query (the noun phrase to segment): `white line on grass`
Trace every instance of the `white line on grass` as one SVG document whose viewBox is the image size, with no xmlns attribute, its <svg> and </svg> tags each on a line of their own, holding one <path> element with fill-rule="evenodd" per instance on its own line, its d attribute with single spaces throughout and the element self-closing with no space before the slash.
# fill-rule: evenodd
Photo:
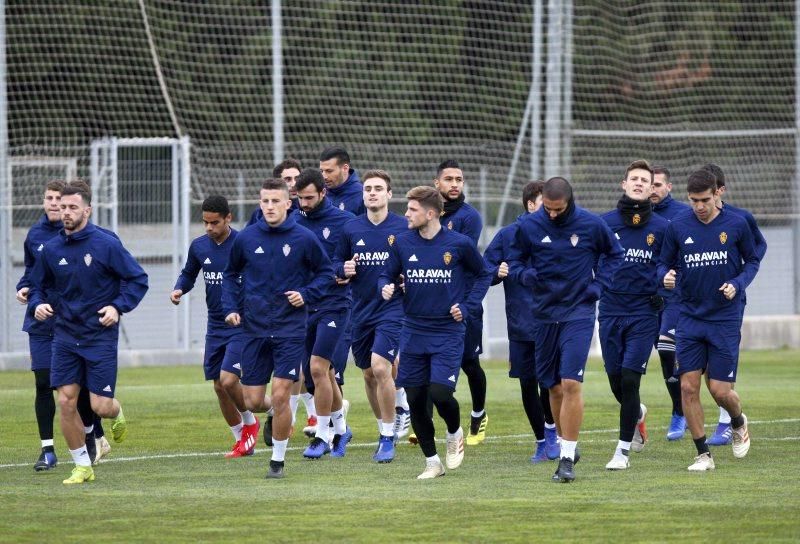
<svg viewBox="0 0 800 544">
<path fill-rule="evenodd" d="M 162 459 L 167 459 L 201 457 L 213 457 L 222 456 L 225 452 L 215 451 L 217 452 L 192 452 L 168 454 L 160 454 L 124 457 L 114 457 L 101 460 L 101 464 L 110 463 Z M 522 434 L 491 436 L 486 438 L 486 442 L 496 442 L 533 437 L 532 433 Z M 784 423 L 793 423 L 800 422 L 798 418 L 790 419 L 766 420 L 747 421 L 749 425 Z M 800 435 L 775 438 L 757 438 L 757 441 L 795 441 L 800 440 Z M 595 434 L 617 432 L 618 428 L 612 429 L 598 429 L 581 431 L 581 434 Z M 351 443 L 347 448 L 369 448 L 377 446 L 377 442 L 370 442 L 366 443 Z M 14 463 L 10 464 L 0 464 L 0 469 L 11 468 L 29 467 L 31 463 Z M 586 443 L 617 441 L 617 438 L 603 440 L 580 440 Z M 306 446 L 287 447 L 287 451 L 302 451 Z M 264 453 L 271 450 L 264 448 L 258 448 L 255 453 Z M 665 426 L 651 427 L 651 430 L 662 430 L 668 428 Z M 72 464 L 72 461 L 64 460 L 61 464 Z M 712 427 L 717 424 L 711 424 L 706 427 Z M 437 442 L 445 442 L 441 438 Z"/>
</svg>

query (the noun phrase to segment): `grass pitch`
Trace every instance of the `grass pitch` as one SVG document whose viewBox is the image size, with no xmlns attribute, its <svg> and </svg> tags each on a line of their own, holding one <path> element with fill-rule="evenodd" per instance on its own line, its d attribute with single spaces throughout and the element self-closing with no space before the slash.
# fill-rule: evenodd
<svg viewBox="0 0 800 544">
<path fill-rule="evenodd" d="M 367 542 L 424 541 L 435 542 L 628 541 L 779 542 L 800 540 L 800 497 L 798 449 L 800 438 L 800 351 L 743 353 L 738 385 L 750 423 L 752 446 L 746 459 L 735 460 L 729 447 L 712 449 L 718 469 L 701 475 L 685 471 L 696 452 L 689 438 L 669 443 L 665 438 L 670 406 L 656 360 L 642 383 L 642 399 L 648 406 L 650 440 L 642 454 L 631 454 L 631 469 L 617 473 L 604 470 L 617 442 L 618 409 L 599 361 L 590 361 L 585 380 L 586 413 L 580 443 L 582 456 L 573 485 L 550 483 L 555 464 L 530 465 L 534 440 L 520 403 L 518 381 L 507 378 L 505 362 L 484 362 L 489 386 L 487 408 L 490 418 L 486 444 L 468 448 L 463 466 L 434 481 L 416 481 L 425 463 L 419 448 L 403 443 L 393 463 L 381 466 L 370 461 L 378 435 L 357 368 L 348 368 L 345 392 L 352 404 L 349 419 L 355 437 L 344 459 L 303 460 L 304 437 L 298 433 L 290 442 L 284 481 L 264 480 L 269 453 L 260 438 L 256 456 L 233 460 L 223 459 L 233 440 L 219 412 L 211 385 L 203 382 L 200 366 L 124 369 L 119 374 L 118 391 L 131 431 L 124 444 L 112 444 L 112 455 L 95 469 L 97 481 L 79 487 L 60 484 L 73 467 L 58 426 L 56 430 L 57 469 L 37 474 L 31 468 L 40 450 L 33 409 L 33 378 L 30 372 L 0 372 L 0 542 L 105 542 L 316 541 Z M 462 378 L 458 393 L 465 427 L 470 406 L 467 381 Z M 707 393 L 703 394 L 708 426 L 716 422 L 717 410 Z M 437 435 L 444 436 L 443 422 L 437 419 Z"/>
</svg>

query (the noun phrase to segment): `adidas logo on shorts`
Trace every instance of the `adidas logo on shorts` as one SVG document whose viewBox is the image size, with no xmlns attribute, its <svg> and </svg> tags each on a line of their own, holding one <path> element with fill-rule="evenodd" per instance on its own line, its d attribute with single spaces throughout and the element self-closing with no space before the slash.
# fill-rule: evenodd
<svg viewBox="0 0 800 544">
<path fill-rule="evenodd" d="M 112 392 L 112 389 L 110 385 L 108 385 L 102 389 L 104 390 L 102 391 L 107 392 Z"/>
</svg>

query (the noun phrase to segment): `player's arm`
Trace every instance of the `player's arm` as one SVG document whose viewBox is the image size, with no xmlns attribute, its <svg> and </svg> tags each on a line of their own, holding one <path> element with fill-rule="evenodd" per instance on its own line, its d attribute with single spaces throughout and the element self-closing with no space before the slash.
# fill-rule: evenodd
<svg viewBox="0 0 800 544">
<path fill-rule="evenodd" d="M 302 304 L 311 305 L 318 305 L 327 294 L 336 281 L 332 263 L 326 252 L 316 236 L 308 237 L 309 245 L 306 254 L 306 265 L 312 270 L 314 275 L 311 281 L 305 286 L 290 292 L 299 294 L 301 298 Z M 290 300 L 293 306 L 298 306 L 298 305 Z"/>
<path fill-rule="evenodd" d="M 466 269 L 474 275 L 474 282 L 471 290 L 466 295 L 464 300 L 460 305 L 470 315 L 474 315 L 478 313 L 481 308 L 482 302 L 486 295 L 491 284 L 493 274 L 489 268 L 474 243 L 465 243 L 462 250 L 463 256 L 463 262 Z"/>
<path fill-rule="evenodd" d="M 467 214 L 462 224 L 462 233 L 470 238 L 477 245 L 479 242 L 483 225 L 481 217 L 477 212 L 473 214 Z"/>
<path fill-rule="evenodd" d="M 512 240 L 508 248 L 508 276 L 513 281 L 527 287 L 531 287 L 538 281 L 538 272 L 529 264 L 532 251 L 532 245 L 529 237 L 526 233 L 524 227 L 520 226 L 515 232 Z"/>
<path fill-rule="evenodd" d="M 20 304 L 27 304 L 28 296 L 31 284 L 30 275 L 35 264 L 36 260 L 30 249 L 30 241 L 27 235 L 23 248 L 24 250 L 24 271 L 22 276 L 16 286 L 16 297 Z"/>
<path fill-rule="evenodd" d="M 130 312 L 141 302 L 149 288 L 148 276 L 141 266 L 122 244 L 116 239 L 109 249 L 110 263 L 111 268 L 121 281 L 118 296 L 109 304 L 121 314 Z"/>
<path fill-rule="evenodd" d="M 395 283 L 402 271 L 402 264 L 397 244 L 393 244 L 389 249 L 389 257 L 378 279 L 378 296 L 388 301 L 395 295 Z"/>
<path fill-rule="evenodd" d="M 676 261 L 678 254 L 678 243 L 673 223 L 669 223 L 664 234 L 664 239 L 661 245 L 657 269 L 658 285 L 663 285 L 669 289 L 675 288 L 677 266 Z"/>
<path fill-rule="evenodd" d="M 241 245 L 242 236 L 237 236 L 232 245 L 229 259 L 223 274 L 221 302 L 226 321 L 230 325 L 235 326 L 240 323 L 240 317 L 239 312 L 241 304 L 243 287 L 241 277 L 245 262 Z"/>
<path fill-rule="evenodd" d="M 590 299 L 597 300 L 605 289 L 610 288 L 617 270 L 623 262 L 624 258 L 624 251 L 620 244 L 607 224 L 603 221 L 599 226 L 597 237 L 599 257 L 597 268 L 594 279 L 587 288 L 587 295 Z"/>
<path fill-rule="evenodd" d="M 355 272 L 348 275 L 345 269 L 346 263 L 350 260 L 353 255 L 351 246 L 349 233 L 345 229 L 339 237 L 334 252 L 332 263 L 335 275 L 337 279 L 346 279 L 355 275 Z"/>
<path fill-rule="evenodd" d="M 495 285 L 501 283 L 508 274 L 508 265 L 504 259 L 504 240 L 502 231 L 499 231 L 494 237 L 484 252 L 484 259 L 488 268 L 492 273 L 492 278 L 491 285 Z"/>
<path fill-rule="evenodd" d="M 740 272 L 737 276 L 725 283 L 733 285 L 735 291 L 729 296 L 730 290 L 725 293 L 727 298 L 731 299 L 748 287 L 755 277 L 760 267 L 760 258 L 757 252 L 752 231 L 748 228 L 740 229 L 741 235 L 736 243 L 743 262 L 744 263 Z M 726 285 L 724 284 L 720 288 L 724 293 Z"/>
<path fill-rule="evenodd" d="M 30 286 L 27 299 L 28 300 L 27 313 L 31 316 L 40 321 L 46 320 L 54 315 L 54 308 L 48 303 L 47 294 L 54 284 L 54 276 L 47 260 L 46 249 L 45 247 L 36 261 L 29 276 Z"/>
<path fill-rule="evenodd" d="M 767 242 L 759 228 L 754 216 L 748 211 L 745 216 L 749 229 L 752 235 L 754 248 L 759 261 L 763 260 L 767 250 Z"/>
<path fill-rule="evenodd" d="M 194 287 L 197 276 L 202 267 L 200 261 L 197 257 L 194 244 L 192 244 L 189 249 L 185 264 L 174 285 L 173 290 L 170 294 L 170 299 L 173 304 L 179 304 L 182 296 L 190 291 Z"/>
</svg>

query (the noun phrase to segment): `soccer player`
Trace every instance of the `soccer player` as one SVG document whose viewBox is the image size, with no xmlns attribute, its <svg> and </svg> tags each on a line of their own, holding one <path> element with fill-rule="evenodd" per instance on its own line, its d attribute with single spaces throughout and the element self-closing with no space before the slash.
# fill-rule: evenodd
<svg viewBox="0 0 800 544">
<path fill-rule="evenodd" d="M 273 178 L 281 179 L 285 182 L 289 191 L 291 200 L 291 207 L 290 211 L 298 208 L 295 186 L 296 179 L 302 168 L 300 162 L 292 158 L 287 158 L 273 168 Z M 258 223 L 258 221 L 263 220 L 263 213 L 259 204 L 253 212 L 246 226 Z"/>
<path fill-rule="evenodd" d="M 485 407 L 487 385 L 485 372 L 480 365 L 479 356 L 482 352 L 482 335 L 483 307 L 479 306 L 463 317 L 466 328 L 461 368 L 467 377 L 472 401 L 472 409 L 469 433 L 466 439 L 467 445 L 477 445 L 484 441 L 488 420 Z M 477 246 L 482 228 L 482 220 L 477 210 L 465 202 L 463 171 L 457 161 L 449 159 L 439 164 L 434 184 L 444 199 L 444 211 L 439 221 L 449 229 L 468 236 Z M 465 289 L 470 290 L 469 281 Z"/>
<path fill-rule="evenodd" d="M 491 281 L 491 274 L 472 240 L 450 229 L 442 228 L 439 218 L 443 210 L 443 201 L 437 188 L 420 186 L 409 191 L 406 215 L 409 230 L 398 236 L 389 251 L 389 260 L 378 281 L 379 292 L 386 302 L 394 298 L 398 277 L 403 274 L 404 288 L 403 306 L 405 315 L 400 338 L 400 360 L 396 382 L 407 392 L 413 427 L 426 460 L 426 468 L 417 478 L 428 479 L 444 475 L 445 469 L 436 451 L 434 423 L 427 407 L 429 396 L 447 425 L 446 467 L 454 470 L 461 465 L 464 455 L 464 437 L 460 422 L 459 404 L 453 395 L 459 375 L 465 330 L 464 317 L 480 306 Z M 466 288 L 471 279 L 471 290 Z"/>
<path fill-rule="evenodd" d="M 388 211 L 388 205 L 392 196 L 390 175 L 382 170 L 371 170 L 364 174 L 364 202 L 368 212 L 346 223 L 336 249 L 334 264 L 337 277 L 350 280 L 353 299 L 352 319 L 353 335 L 353 352 L 355 363 L 363 372 L 367 397 L 379 427 L 378 446 L 372 459 L 379 463 L 389 463 L 395 458 L 395 384 L 392 374 L 393 362 L 396 357 L 403 314 L 401 298 L 397 295 L 386 301 L 376 296 L 375 287 L 388 259 L 389 251 L 398 236 L 408 230 L 408 220 Z"/>
<path fill-rule="evenodd" d="M 266 385 L 272 376 L 273 448 L 267 478 L 284 478 L 284 463 L 291 425 L 289 398 L 292 383 L 298 379 L 303 356 L 307 314 L 306 305 L 316 304 L 334 278 L 331 262 L 314 234 L 297 224 L 296 214 L 288 214 L 292 202 L 286 184 L 281 180 L 271 179 L 263 182 L 260 197 L 264 220 L 241 231 L 234 240 L 227 267 L 223 273 L 222 305 L 226 323 L 234 327 L 243 325 L 241 382 L 246 406 L 251 411 L 268 410 L 266 399 Z"/>
<path fill-rule="evenodd" d="M 148 288 L 147 274 L 118 240 L 90 223 L 91 195 L 85 183 L 66 184 L 62 191 L 60 204 L 63 227 L 58 236 L 45 243 L 31 275 L 31 288 L 28 294 L 28 306 L 38 321 L 54 320 L 50 384 L 58 389 L 62 431 L 76 466 L 63 484 L 81 484 L 95 479 L 91 457 L 87 449 L 84 425 L 77 410 L 78 395 L 83 382 L 89 391 L 92 410 L 101 417 L 113 418 L 112 435 L 117 443 L 125 439 L 128 429 L 120 404 L 114 397 L 117 371 L 118 327 L 120 316 L 133 310 L 143 298 Z"/>
<path fill-rule="evenodd" d="M 213 380 L 213 385 L 223 417 L 231 429 L 235 442 L 233 448 L 225 457 L 240 457 L 253 454 L 259 430 L 259 420 L 246 408 L 239 379 L 241 375 L 241 327 L 231 327 L 226 324 L 221 302 L 222 292 L 222 279 L 237 232 L 230 227 L 232 217 L 228 202 L 222 195 L 212 195 L 205 199 L 201 208 L 206 234 L 191 241 L 185 265 L 170 295 L 170 301 L 176 305 L 180 304 L 181 298 L 193 288 L 198 274 L 202 269 L 205 285 L 205 296 L 208 313 L 207 328 L 203 366 L 206 380 Z"/>
<path fill-rule="evenodd" d="M 577 440 L 583 417 L 582 383 L 595 322 L 595 305 L 604 290 L 610 287 L 616 270 L 622 262 L 623 250 L 604 220 L 575 205 L 571 186 L 565 178 L 555 177 L 548 179 L 543 188 L 543 205 L 539 212 L 527 216 L 521 222 L 511 252 L 509 276 L 532 290 L 536 373 L 538 378 L 549 390 L 551 406 L 561 440 L 560 462 L 552 480 L 556 482 L 571 482 L 575 479 L 574 464 L 578 461 Z"/>
<path fill-rule="evenodd" d="M 667 433 L 667 439 L 672 441 L 681 439 L 685 435 L 686 423 L 682 406 L 680 381 L 675 372 L 676 359 L 675 354 L 675 335 L 679 310 L 679 302 L 678 289 L 668 290 L 659 282 L 659 295 L 663 298 L 664 305 L 659 315 L 659 336 L 656 346 L 660 360 L 663 378 L 672 403 L 672 414 Z M 679 215 L 691 213 L 691 206 L 673 199 L 671 193 L 672 187 L 669 170 L 662 166 L 654 166 L 653 192 L 650 197 L 654 213 L 670 221 Z"/>
<path fill-rule="evenodd" d="M 323 150 L 319 158 L 319 168 L 324 178 L 324 182 L 327 189 L 327 195 L 332 205 L 341 210 L 350 212 L 355 215 L 361 215 L 367 212 L 363 200 L 363 188 L 357 171 L 351 167 L 350 155 L 343 147 L 330 147 Z"/>
<path fill-rule="evenodd" d="M 733 206 L 723 201 L 723 197 L 726 191 L 725 178 L 724 172 L 718 165 L 709 163 L 701 167 L 713 174 L 716 180 L 719 191 L 715 199 L 716 207 L 727 210 L 745 219 L 753 236 L 755 251 L 760 262 L 765 256 L 767 249 L 767 243 L 757 224 L 756 220 L 750 212 L 744 209 Z M 718 446 L 731 444 L 732 440 L 731 417 L 724 407 L 720 406 L 718 424 L 712 436 L 706 442 L 711 446 Z M 746 306 L 746 293 L 742 291 L 742 315 Z"/>
<path fill-rule="evenodd" d="M 346 446 L 352 438 L 352 432 L 346 424 L 346 416 L 340 385 L 343 381 L 350 343 L 346 333 L 350 316 L 351 297 L 349 286 L 346 281 L 332 281 L 326 287 L 326 295 L 316 303 L 308 305 L 309 316 L 306 336 L 304 368 L 307 389 L 313 393 L 317 416 L 317 424 L 314 438 L 304 452 L 305 458 L 318 459 L 328 453 L 333 457 L 343 457 L 346 452 Z M 354 218 L 353 214 L 333 206 L 327 197 L 323 175 L 319 170 L 310 168 L 302 171 L 296 182 L 296 187 L 300 209 L 297 219 L 298 224 L 312 231 L 317 237 L 329 258 L 333 257 L 335 249 L 342 235 L 344 224 Z M 332 447 L 329 443 L 329 422 L 333 427 Z"/>
<path fill-rule="evenodd" d="M 694 213 L 675 218 L 668 227 L 665 236 L 658 271 L 665 287 L 672 288 L 678 283 L 680 287 L 680 311 L 677 328 L 676 345 L 684 414 L 698 453 L 688 471 L 714 470 L 715 465 L 706 441 L 703 412 L 699 394 L 702 372 L 708 374 L 707 386 L 713 398 L 731 414 L 733 431 L 732 448 L 735 457 L 742 458 L 748 453 L 750 442 L 747 423 L 738 394 L 731 386 L 736 380 L 744 289 L 752 282 L 759 268 L 759 260 L 754 248 L 753 237 L 746 221 L 739 216 L 715 205 L 715 197 L 718 193 L 715 176 L 702 168 L 689 176 L 686 189 Z"/>
<path fill-rule="evenodd" d="M 543 182 L 536 181 L 526 184 L 523 189 L 522 200 L 526 213 L 517 218 L 515 223 L 500 229 L 484 252 L 484 258 L 494 274 L 492 284 L 503 283 L 504 289 L 509 345 L 509 377 L 519 379 L 523 406 L 536 439 L 536 449 L 530 460 L 533 464 L 559 458 L 560 448 L 558 444 L 556 427 L 550 410 L 548 390 L 540 386 L 536 377 L 534 359 L 535 345 L 533 339 L 533 324 L 529 314 L 532 306 L 532 299 L 530 290 L 508 278 L 508 256 L 520 222 L 527 214 L 534 213 L 541 207 Z"/>
<path fill-rule="evenodd" d="M 645 419 L 647 409 L 640 401 L 640 381 L 645 373 L 654 342 L 659 332 L 658 313 L 663 303 L 658 293 L 657 262 L 668 221 L 653 213 L 650 199 L 654 172 L 647 161 L 637 160 L 629 165 L 621 185 L 624 192 L 617 205 L 617 209 L 601 215 L 625 250 L 623 263 L 619 267 L 609 288 L 602 293 L 599 303 L 599 329 L 602 354 L 611 389 L 620 406 L 620 424 L 618 445 L 606 468 L 610 470 L 623 470 L 629 468 L 629 451 L 642 451 L 647 438 Z"/>
</svg>

